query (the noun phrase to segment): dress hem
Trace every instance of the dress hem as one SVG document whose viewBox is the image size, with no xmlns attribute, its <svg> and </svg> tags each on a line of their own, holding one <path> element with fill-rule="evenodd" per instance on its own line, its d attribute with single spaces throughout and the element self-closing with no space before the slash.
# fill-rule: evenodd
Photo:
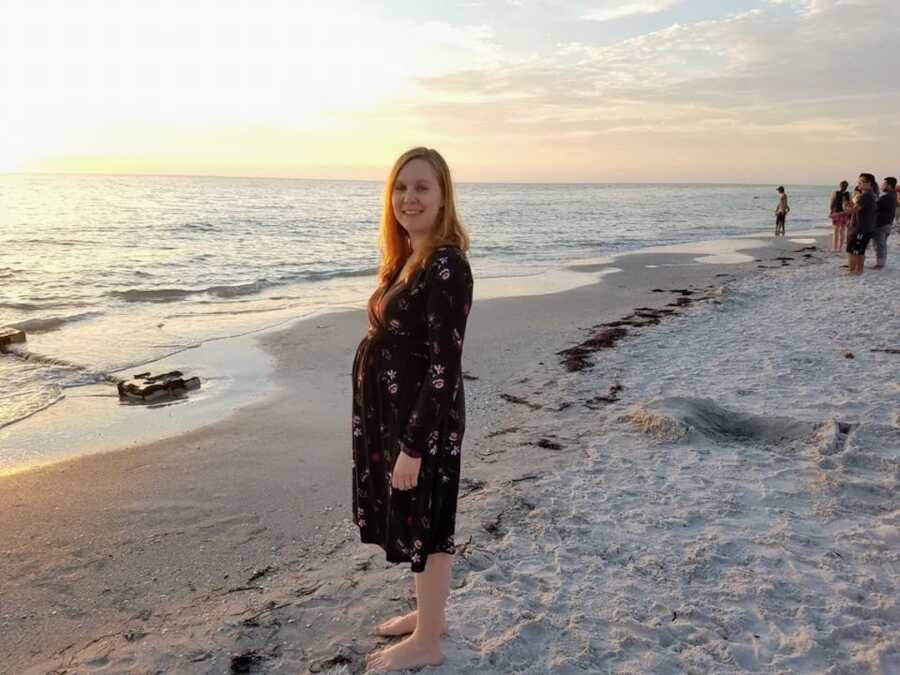
<svg viewBox="0 0 900 675">
<path fill-rule="evenodd" d="M 420 551 L 421 559 L 421 563 L 414 563 L 409 556 L 399 556 L 391 553 L 384 547 L 383 543 L 368 537 L 364 537 L 361 532 L 360 537 L 361 543 L 366 544 L 375 545 L 382 549 L 385 554 L 386 561 L 392 564 L 409 564 L 413 573 L 421 573 L 425 571 L 425 566 L 429 555 L 441 554 L 456 555 L 456 548 L 454 545 L 452 550 L 435 549 L 427 552 Z"/>
</svg>

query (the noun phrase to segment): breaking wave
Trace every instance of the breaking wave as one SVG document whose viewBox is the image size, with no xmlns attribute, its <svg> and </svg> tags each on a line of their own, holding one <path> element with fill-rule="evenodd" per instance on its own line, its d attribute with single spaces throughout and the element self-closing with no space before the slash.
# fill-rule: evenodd
<svg viewBox="0 0 900 675">
<path fill-rule="evenodd" d="M 126 302 L 176 302 L 194 295 L 210 295 L 225 299 L 258 293 L 270 285 L 266 279 L 260 279 L 254 282 L 234 285 L 221 285 L 200 289 L 165 288 L 159 289 L 130 289 L 122 291 L 113 291 L 108 294 Z"/>
<path fill-rule="evenodd" d="M 108 295 L 130 303 L 153 302 L 177 302 L 192 296 L 207 295 L 222 299 L 227 299 L 260 293 L 265 289 L 296 282 L 306 282 L 325 281 L 333 279 L 372 276 L 378 272 L 376 267 L 355 268 L 341 268 L 328 271 L 313 271 L 279 277 L 273 282 L 264 278 L 249 283 L 230 285 L 218 285 L 199 289 L 181 288 L 133 289 L 110 291 Z"/>
<path fill-rule="evenodd" d="M 103 315 L 103 312 L 86 312 L 73 315 L 56 317 L 39 318 L 26 320 L 20 322 L 9 324 L 12 327 L 23 331 L 28 334 L 46 333 L 58 330 L 67 324 Z"/>
</svg>

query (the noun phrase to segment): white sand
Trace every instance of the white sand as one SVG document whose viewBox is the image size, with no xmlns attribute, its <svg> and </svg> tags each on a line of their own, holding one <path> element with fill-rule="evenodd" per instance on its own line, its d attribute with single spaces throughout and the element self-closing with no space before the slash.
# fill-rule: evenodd
<svg viewBox="0 0 900 675">
<path fill-rule="evenodd" d="M 453 595 L 451 664 L 433 672 L 518 672 L 629 672 L 638 673 L 723 672 L 900 673 L 900 378 L 900 354 L 873 352 L 872 348 L 900 348 L 900 275 L 896 269 L 855 279 L 842 278 L 834 258 L 824 264 L 754 276 L 729 286 L 719 305 L 705 305 L 604 355 L 592 372 L 577 374 L 547 393 L 524 387 L 517 395 L 552 408 L 564 400 L 577 403 L 552 419 L 530 419 L 528 431 L 558 441 L 573 460 L 567 467 L 480 497 L 504 513 L 501 538 L 481 542 L 478 568 L 469 571 L 466 586 Z M 612 381 L 624 385 L 622 400 L 590 415 L 578 404 L 605 390 Z"/>
<path fill-rule="evenodd" d="M 838 257 L 795 253 L 790 241 L 752 253 L 763 262 L 716 266 L 691 264 L 696 254 L 637 255 L 614 261 L 623 271 L 563 294 L 476 303 L 467 340 L 469 425 L 458 530 L 462 551 L 455 564 L 446 664 L 434 673 L 704 672 L 896 672 L 900 666 L 898 595 L 898 354 L 867 351 L 873 347 L 898 348 L 898 272 L 841 279 Z M 6 542 L 0 570 L 5 581 L 0 612 L 0 649 L 12 671 L 236 673 L 359 672 L 364 654 L 382 642 L 370 635 L 373 621 L 410 607 L 411 577 L 407 569 L 386 565 L 378 548 L 360 545 L 346 511 L 346 354 L 362 332 L 360 315 L 334 315 L 325 328 L 296 327 L 263 342 L 277 357 L 286 396 L 242 410 L 225 422 L 145 448 L 84 459 L 0 480 L 0 529 Z M 594 323 L 621 318 L 638 306 L 663 307 L 682 294 L 650 292 L 654 288 L 693 288 L 703 300 L 595 355 L 593 369 L 567 373 L 555 352 L 587 338 Z M 624 386 L 616 402 L 599 401 L 615 382 Z M 316 358 L 301 365 L 290 360 L 300 349 Z M 850 299 L 857 305 L 851 316 L 842 309 Z M 845 435 L 833 421 L 854 425 Z"/>
</svg>

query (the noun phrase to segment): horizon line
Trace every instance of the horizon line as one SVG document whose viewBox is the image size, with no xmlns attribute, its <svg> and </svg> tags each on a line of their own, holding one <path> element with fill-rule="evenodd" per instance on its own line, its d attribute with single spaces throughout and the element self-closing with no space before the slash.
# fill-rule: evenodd
<svg viewBox="0 0 900 675">
<path fill-rule="evenodd" d="M 193 178 L 216 179 L 258 180 L 309 181 L 334 182 L 383 183 L 381 179 L 278 176 L 253 176 L 212 174 L 138 173 L 75 172 L 15 171 L 11 172 L 0 172 L 0 177 L 9 176 L 127 177 L 162 178 Z M 771 183 L 752 182 L 674 181 L 603 181 L 595 180 L 573 181 L 533 180 L 484 180 L 480 181 L 462 180 L 453 180 L 456 185 L 482 185 L 487 184 L 510 185 L 703 185 L 768 186 Z M 771 182 L 772 186 L 787 185 L 802 187 L 824 187 L 830 184 L 820 183 L 793 183 L 789 182 Z"/>
</svg>

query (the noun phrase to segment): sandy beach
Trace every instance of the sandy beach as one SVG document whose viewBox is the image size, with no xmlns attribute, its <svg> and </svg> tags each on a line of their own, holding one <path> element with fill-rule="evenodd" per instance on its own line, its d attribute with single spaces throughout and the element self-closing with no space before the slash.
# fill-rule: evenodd
<svg viewBox="0 0 900 675">
<path fill-rule="evenodd" d="M 900 504 L 897 499 L 900 438 L 900 273 L 896 267 L 850 280 L 842 276 L 843 257 L 827 252 L 826 236 L 793 240 L 751 239 L 697 249 L 648 251 L 581 266 L 581 271 L 610 272 L 596 283 L 558 293 L 478 300 L 478 284 L 466 341 L 467 430 L 445 664 L 433 673 L 706 673 L 719 672 L 900 673 Z M 379 548 L 360 545 L 349 512 L 349 372 L 354 348 L 366 329 L 362 310 L 321 315 L 259 338 L 260 347 L 274 359 L 274 392 L 213 424 L 147 445 L 87 456 L 0 478 L 0 579 L 0 671 L 12 673 L 361 673 L 365 654 L 386 641 L 371 634 L 374 622 L 412 607 L 412 577 L 407 569 L 387 565 Z"/>
</svg>

